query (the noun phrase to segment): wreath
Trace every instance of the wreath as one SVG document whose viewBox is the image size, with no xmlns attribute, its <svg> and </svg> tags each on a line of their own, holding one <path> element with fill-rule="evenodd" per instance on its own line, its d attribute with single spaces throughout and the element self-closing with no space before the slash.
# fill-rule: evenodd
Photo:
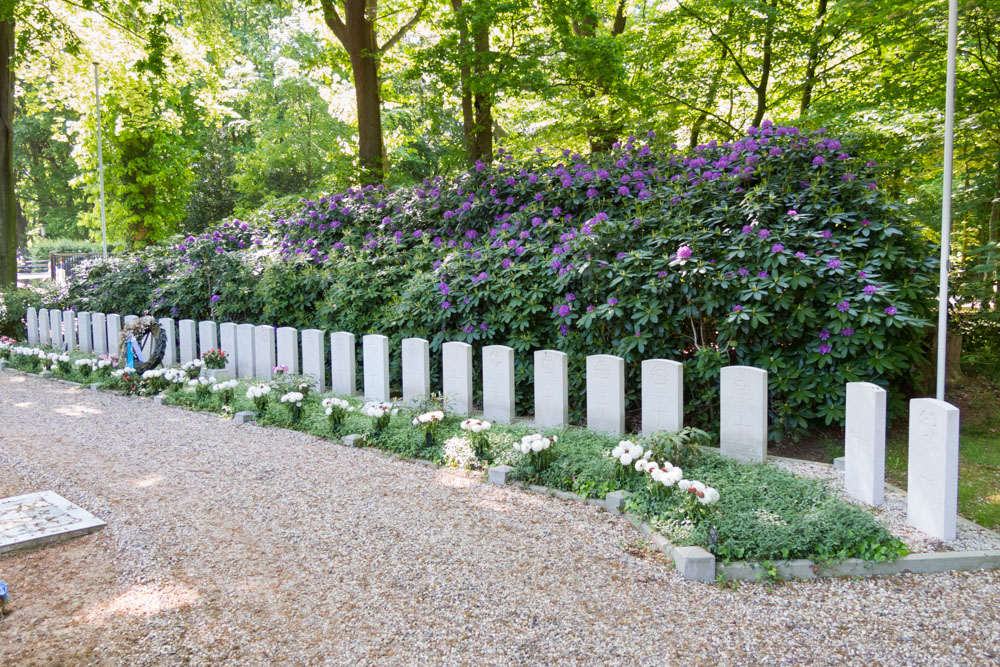
<svg viewBox="0 0 1000 667">
<path fill-rule="evenodd" d="M 127 351 L 129 342 L 133 341 L 134 368 L 138 374 L 154 368 L 160 364 L 164 356 L 166 345 L 166 338 L 156 319 L 151 316 L 146 315 L 123 327 L 120 332 L 119 351 L 119 359 L 121 364 L 127 365 Z M 142 358 L 142 352 L 146 349 L 150 350 L 147 358 Z"/>
</svg>

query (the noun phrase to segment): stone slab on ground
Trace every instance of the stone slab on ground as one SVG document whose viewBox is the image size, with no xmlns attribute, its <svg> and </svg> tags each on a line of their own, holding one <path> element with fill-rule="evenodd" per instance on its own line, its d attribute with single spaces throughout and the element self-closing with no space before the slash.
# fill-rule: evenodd
<svg viewBox="0 0 1000 667">
<path fill-rule="evenodd" d="M 52 491 L 43 491 L 0 499 L 0 555 L 36 549 L 49 544 L 60 542 L 97 531 L 107 525 L 103 521 Z"/>
</svg>

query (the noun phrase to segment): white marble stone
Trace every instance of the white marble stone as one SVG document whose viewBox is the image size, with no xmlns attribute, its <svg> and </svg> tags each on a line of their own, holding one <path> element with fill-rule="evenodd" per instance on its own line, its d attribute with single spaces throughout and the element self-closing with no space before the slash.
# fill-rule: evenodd
<svg viewBox="0 0 1000 667">
<path fill-rule="evenodd" d="M 641 363 L 641 387 L 642 435 L 646 436 L 659 431 L 676 431 L 683 428 L 683 363 L 662 359 L 648 359 Z"/>
<path fill-rule="evenodd" d="M 315 329 L 306 329 L 301 332 L 302 356 L 302 371 L 303 375 L 310 377 L 314 380 L 314 388 L 319 392 L 323 392 L 325 388 L 325 332 Z"/>
<path fill-rule="evenodd" d="M 219 346 L 227 355 L 227 359 L 225 368 L 233 377 L 237 377 L 238 357 L 237 330 L 237 324 L 230 322 L 224 322 L 219 325 L 220 344 Z"/>
<path fill-rule="evenodd" d="M 126 315 L 123 319 L 124 326 L 129 326 L 134 323 L 138 321 L 138 316 L 132 315 Z"/>
<path fill-rule="evenodd" d="M 720 405 L 720 445 L 722 454 L 744 462 L 762 462 L 766 460 L 767 448 L 767 372 L 761 369 L 745 366 L 729 366 L 721 369 Z"/>
<path fill-rule="evenodd" d="M 270 380 L 273 376 L 273 368 L 277 365 L 276 348 L 276 332 L 274 327 L 270 325 L 257 325 L 254 331 L 254 350 L 255 372 L 256 376 L 265 380 Z"/>
<path fill-rule="evenodd" d="M 356 393 L 356 346 L 354 334 L 347 332 L 335 332 L 330 334 L 330 344 L 331 390 L 334 394 L 351 396 Z"/>
<path fill-rule="evenodd" d="M 180 363 L 183 364 L 198 358 L 197 335 L 197 323 L 193 320 L 187 319 L 183 319 L 178 322 Z"/>
<path fill-rule="evenodd" d="M 210 350 L 219 349 L 218 338 L 218 328 L 216 322 L 212 321 L 199 321 L 198 326 L 199 352 L 199 357 L 203 355 Z"/>
<path fill-rule="evenodd" d="M 50 343 L 51 339 L 50 332 L 50 328 L 51 322 L 48 309 L 43 308 L 38 311 L 39 324 L 38 333 L 38 344 L 43 345 Z"/>
<path fill-rule="evenodd" d="M 293 375 L 299 375 L 299 350 L 298 329 L 290 327 L 279 327 L 276 332 L 277 340 L 277 365 L 287 366 L 288 372 Z"/>
<path fill-rule="evenodd" d="M 865 382 L 849 382 L 846 386 L 845 465 L 845 489 L 851 496 L 869 505 L 880 506 L 884 501 L 885 454 L 887 392 L 877 385 Z"/>
<path fill-rule="evenodd" d="M 251 378 L 255 377 L 256 370 L 255 355 L 255 327 L 251 324 L 239 324 L 237 327 L 237 374 L 239 378 Z"/>
<path fill-rule="evenodd" d="M 613 355 L 589 355 L 586 359 L 586 387 L 587 429 L 620 435 L 625 433 L 625 388 L 624 384 L 625 372 L 624 359 Z"/>
<path fill-rule="evenodd" d="M 166 342 L 165 346 L 164 357 L 162 363 L 164 367 L 178 364 L 178 358 L 177 337 L 176 324 L 173 318 L 164 317 L 157 320 Z"/>
<path fill-rule="evenodd" d="M 452 341 L 442 344 L 442 379 L 446 410 L 466 417 L 471 414 L 473 406 L 472 346 L 463 342 Z"/>
<path fill-rule="evenodd" d="M 428 399 L 430 394 L 430 377 L 429 342 L 421 338 L 407 338 L 401 342 L 401 366 L 403 402 L 408 405 L 416 405 Z"/>
<path fill-rule="evenodd" d="M 106 525 L 103 521 L 52 491 L 44 491 L 0 499 L 0 557 L 17 552 L 37 549 L 43 545 L 52 544 L 99 530 Z"/>
<path fill-rule="evenodd" d="M 78 335 L 79 339 L 78 343 L 80 352 L 87 354 L 93 353 L 92 321 L 90 312 L 80 312 L 77 317 Z"/>
<path fill-rule="evenodd" d="M 27 339 L 29 344 L 33 345 L 37 344 L 39 340 L 38 335 L 38 311 L 33 307 L 28 307 L 26 313 Z"/>
<path fill-rule="evenodd" d="M 568 357 L 565 353 L 554 350 L 536 350 L 534 354 L 534 401 L 535 421 L 538 425 L 546 427 L 564 427 L 568 425 Z"/>
<path fill-rule="evenodd" d="M 960 413 L 957 407 L 938 399 L 922 398 L 910 400 L 908 451 L 907 523 L 930 536 L 950 542 L 956 538 L 957 520 Z"/>
<path fill-rule="evenodd" d="M 122 319 L 120 315 L 116 314 L 107 314 L 108 341 L 109 349 L 112 354 L 119 354 L 121 341 L 120 336 L 122 325 Z"/>
<path fill-rule="evenodd" d="M 483 413 L 486 420 L 498 423 L 511 423 L 515 417 L 515 363 L 514 350 L 508 346 L 498 345 L 491 345 L 483 348 L 482 353 L 483 375 Z"/>
<path fill-rule="evenodd" d="M 73 310 L 64 310 L 62 313 L 64 345 L 65 349 L 69 352 L 75 352 L 77 343 L 76 314 Z"/>
<path fill-rule="evenodd" d="M 63 324 L 61 311 L 57 309 L 49 309 L 50 329 L 50 342 L 55 350 L 64 350 L 63 330 L 62 328 Z"/>
<path fill-rule="evenodd" d="M 366 400 L 387 402 L 390 398 L 389 351 L 389 340 L 386 336 L 377 334 L 363 335 L 362 343 L 364 396 Z"/>
<path fill-rule="evenodd" d="M 92 325 L 94 353 L 100 355 L 109 354 L 107 332 L 106 317 L 105 313 L 95 312 L 92 315 Z"/>
</svg>

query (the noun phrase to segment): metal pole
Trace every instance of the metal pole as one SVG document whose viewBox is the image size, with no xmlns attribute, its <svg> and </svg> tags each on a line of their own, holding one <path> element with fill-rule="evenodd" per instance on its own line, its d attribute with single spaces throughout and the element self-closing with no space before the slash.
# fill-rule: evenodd
<svg viewBox="0 0 1000 667">
<path fill-rule="evenodd" d="M 953 168 L 953 145 L 955 102 L 957 34 L 958 0 L 949 0 L 948 43 L 943 175 L 942 221 L 941 230 L 940 270 L 936 396 L 938 400 L 945 400 L 945 391 L 947 348 L 948 296 Z"/>
<path fill-rule="evenodd" d="M 99 179 L 100 201 L 101 224 L 102 234 L 102 257 L 107 260 L 107 238 L 105 208 L 104 181 L 103 176 L 102 136 L 101 123 L 100 99 L 99 84 L 98 63 L 93 61 L 94 71 L 95 89 L 97 120 L 98 153 L 99 167 Z"/>
</svg>

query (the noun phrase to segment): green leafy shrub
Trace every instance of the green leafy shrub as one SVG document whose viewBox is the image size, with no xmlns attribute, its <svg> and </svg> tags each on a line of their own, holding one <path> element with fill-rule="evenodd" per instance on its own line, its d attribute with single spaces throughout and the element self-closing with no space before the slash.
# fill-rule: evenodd
<svg viewBox="0 0 1000 667">
<path fill-rule="evenodd" d="M 270 324 L 389 335 L 394 346 L 408 335 L 428 338 L 433 352 L 449 339 L 476 345 L 505 344 L 515 349 L 517 400 L 521 406 L 532 404 L 532 349 L 560 349 L 570 356 L 571 418 L 583 420 L 585 390 L 584 356 L 600 352 L 624 357 L 628 406 L 638 406 L 641 360 L 652 357 L 684 361 L 688 420 L 707 429 L 717 423 L 718 373 L 722 365 L 745 364 L 768 370 L 771 438 L 800 433 L 814 423 L 843 423 L 845 383 L 869 380 L 892 389 L 890 409 L 898 410 L 914 364 L 924 356 L 924 328 L 933 307 L 935 258 L 928 235 L 877 187 L 877 168 L 823 133 L 803 137 L 796 129 L 767 125 L 741 140 L 683 151 L 633 138 L 610 153 L 585 157 L 567 152 L 556 164 L 539 155 L 517 160 L 501 152 L 494 166 L 481 165 L 454 181 L 437 180 L 393 191 L 369 186 L 303 203 L 297 214 L 254 225 L 233 221 L 159 251 L 165 268 L 146 299 L 152 312 L 180 317 L 264 321 Z M 85 309 L 105 289 L 93 272 L 70 283 L 67 299 Z M 113 310 L 138 310 L 139 287 L 133 301 L 115 303 Z M 393 385 L 399 387 L 399 366 L 394 354 Z M 439 381 L 439 364 L 432 364 L 432 382 Z"/>
</svg>

